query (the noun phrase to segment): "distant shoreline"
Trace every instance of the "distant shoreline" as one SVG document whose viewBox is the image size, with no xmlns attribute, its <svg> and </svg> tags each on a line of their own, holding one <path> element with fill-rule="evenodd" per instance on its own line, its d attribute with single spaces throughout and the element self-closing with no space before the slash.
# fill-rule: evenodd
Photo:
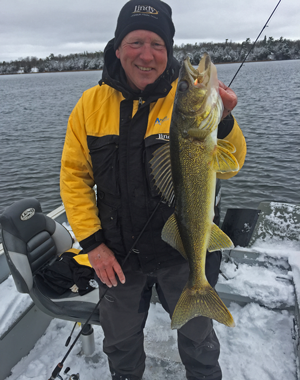
<svg viewBox="0 0 300 380">
<path fill-rule="evenodd" d="M 0 76 L 15 75 L 23 75 L 42 74 L 59 73 L 63 73 L 82 72 L 101 71 L 103 71 L 103 69 L 89 69 L 85 70 L 72 70 L 52 71 L 37 72 L 23 73 L 0 73 Z M 285 60 L 261 60 L 257 61 L 257 60 L 248 61 L 244 62 L 244 64 L 251 63 L 273 62 L 291 61 L 295 61 L 300 59 L 289 59 Z M 218 65 L 241 64 L 242 62 L 243 61 L 238 61 L 236 62 L 227 62 L 215 63 L 216 67 Z"/>
<path fill-rule="evenodd" d="M 15 75 L 31 75 L 46 74 L 59 73 L 63 73 L 84 72 L 99 71 L 103 71 L 103 69 L 91 69 L 87 70 L 71 70 L 53 71 L 36 72 L 22 73 L 0 73 L 0 76 Z"/>
</svg>

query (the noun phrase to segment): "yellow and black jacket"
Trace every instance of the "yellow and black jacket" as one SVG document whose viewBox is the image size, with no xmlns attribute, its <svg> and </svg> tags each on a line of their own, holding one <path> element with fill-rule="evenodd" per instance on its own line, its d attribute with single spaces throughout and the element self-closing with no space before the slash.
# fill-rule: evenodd
<svg viewBox="0 0 300 380">
<path fill-rule="evenodd" d="M 149 163 L 153 152 L 160 146 L 168 141 L 171 117 L 179 70 L 178 62 L 172 59 L 163 75 L 153 84 L 148 86 L 144 92 L 139 94 L 133 92 L 126 84 L 125 74 L 114 54 L 110 43 L 105 52 L 106 65 L 100 84 L 86 91 L 75 107 L 69 119 L 62 159 L 61 176 L 61 194 L 70 224 L 78 240 L 86 253 L 103 242 L 113 251 L 119 261 L 126 255 L 160 199 L 152 181 Z M 130 257 L 131 267 L 135 269 L 141 268 L 146 274 L 157 269 L 181 263 L 185 261 L 178 252 L 161 240 L 161 229 L 174 210 L 162 202 Z M 242 132 L 233 118 L 229 117 L 221 123 L 218 137 L 231 141 L 237 148 L 236 157 L 242 167 L 246 151 L 245 141 Z M 97 196 L 92 188 L 97 184 Z"/>
</svg>

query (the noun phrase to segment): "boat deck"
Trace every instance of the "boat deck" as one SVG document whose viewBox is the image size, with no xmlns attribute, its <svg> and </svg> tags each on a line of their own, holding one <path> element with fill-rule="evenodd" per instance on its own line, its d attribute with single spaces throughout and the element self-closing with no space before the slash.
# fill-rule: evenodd
<svg viewBox="0 0 300 380">
<path fill-rule="evenodd" d="M 273 380 L 278 379 L 299 380 L 299 339 L 298 328 L 299 324 L 300 254 L 299 238 L 300 232 L 300 210 L 299 206 L 274 203 L 260 206 L 262 210 L 251 241 L 246 248 L 238 247 L 229 251 L 224 251 L 220 277 L 216 288 L 235 319 L 236 327 L 231 329 L 214 321 L 214 327 L 221 344 L 220 364 L 222 368 L 224 380 L 230 379 L 249 380 Z M 14 287 L 12 279 L 8 277 L 0 286 L 1 294 L 7 294 L 0 313 L 2 328 L 0 335 L 1 363 L 1 380 L 23 380 L 49 378 L 57 363 L 61 361 L 67 350 L 65 342 L 71 331 L 74 322 L 53 319 L 38 311 L 27 296 L 19 294 Z M 153 294 L 145 331 L 145 349 L 147 356 L 144 380 L 165 379 L 179 380 L 185 377 L 184 370 L 179 357 L 176 342 L 176 330 L 171 330 L 169 317 Z M 105 356 L 102 351 L 103 332 L 100 326 L 93 326 L 96 345 L 96 350 L 90 358 L 83 355 L 80 341 L 78 341 L 64 365 L 72 367 L 70 373 L 80 373 L 81 379 L 94 379 L 109 380 L 110 376 Z M 63 209 L 54 213 L 62 224 L 65 220 Z M 15 362 L 6 362 L 10 356 Z M 76 327 L 75 334 L 80 329 Z M 2 269 L 1 276 L 5 277 Z"/>
</svg>

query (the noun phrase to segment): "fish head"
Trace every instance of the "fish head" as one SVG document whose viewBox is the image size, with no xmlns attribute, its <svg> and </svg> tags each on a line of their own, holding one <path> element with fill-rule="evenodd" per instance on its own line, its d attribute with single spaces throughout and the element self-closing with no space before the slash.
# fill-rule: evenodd
<svg viewBox="0 0 300 380">
<path fill-rule="evenodd" d="M 174 106 L 174 110 L 184 122 L 179 124 L 179 128 L 182 128 L 182 134 L 187 137 L 191 135 L 189 131 L 197 129 L 201 136 L 210 133 L 217 128 L 222 116 L 223 106 L 219 93 L 219 87 L 216 67 L 212 63 L 209 55 L 206 52 L 201 59 L 199 65 L 196 69 L 192 66 L 188 57 L 184 61 L 180 71 Z"/>
</svg>

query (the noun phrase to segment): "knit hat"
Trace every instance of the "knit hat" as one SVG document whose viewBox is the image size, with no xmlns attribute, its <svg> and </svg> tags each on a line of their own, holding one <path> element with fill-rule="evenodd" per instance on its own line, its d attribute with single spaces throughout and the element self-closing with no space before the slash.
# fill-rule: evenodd
<svg viewBox="0 0 300 380">
<path fill-rule="evenodd" d="M 114 50 L 118 49 L 124 37 L 129 33 L 135 30 L 139 30 L 139 29 L 152 31 L 158 35 L 164 40 L 169 56 L 173 53 L 173 38 L 175 33 L 175 29 L 172 20 L 172 11 L 169 5 L 159 0 L 129 0 L 123 7 L 120 12 L 117 22 L 115 33 Z"/>
</svg>

